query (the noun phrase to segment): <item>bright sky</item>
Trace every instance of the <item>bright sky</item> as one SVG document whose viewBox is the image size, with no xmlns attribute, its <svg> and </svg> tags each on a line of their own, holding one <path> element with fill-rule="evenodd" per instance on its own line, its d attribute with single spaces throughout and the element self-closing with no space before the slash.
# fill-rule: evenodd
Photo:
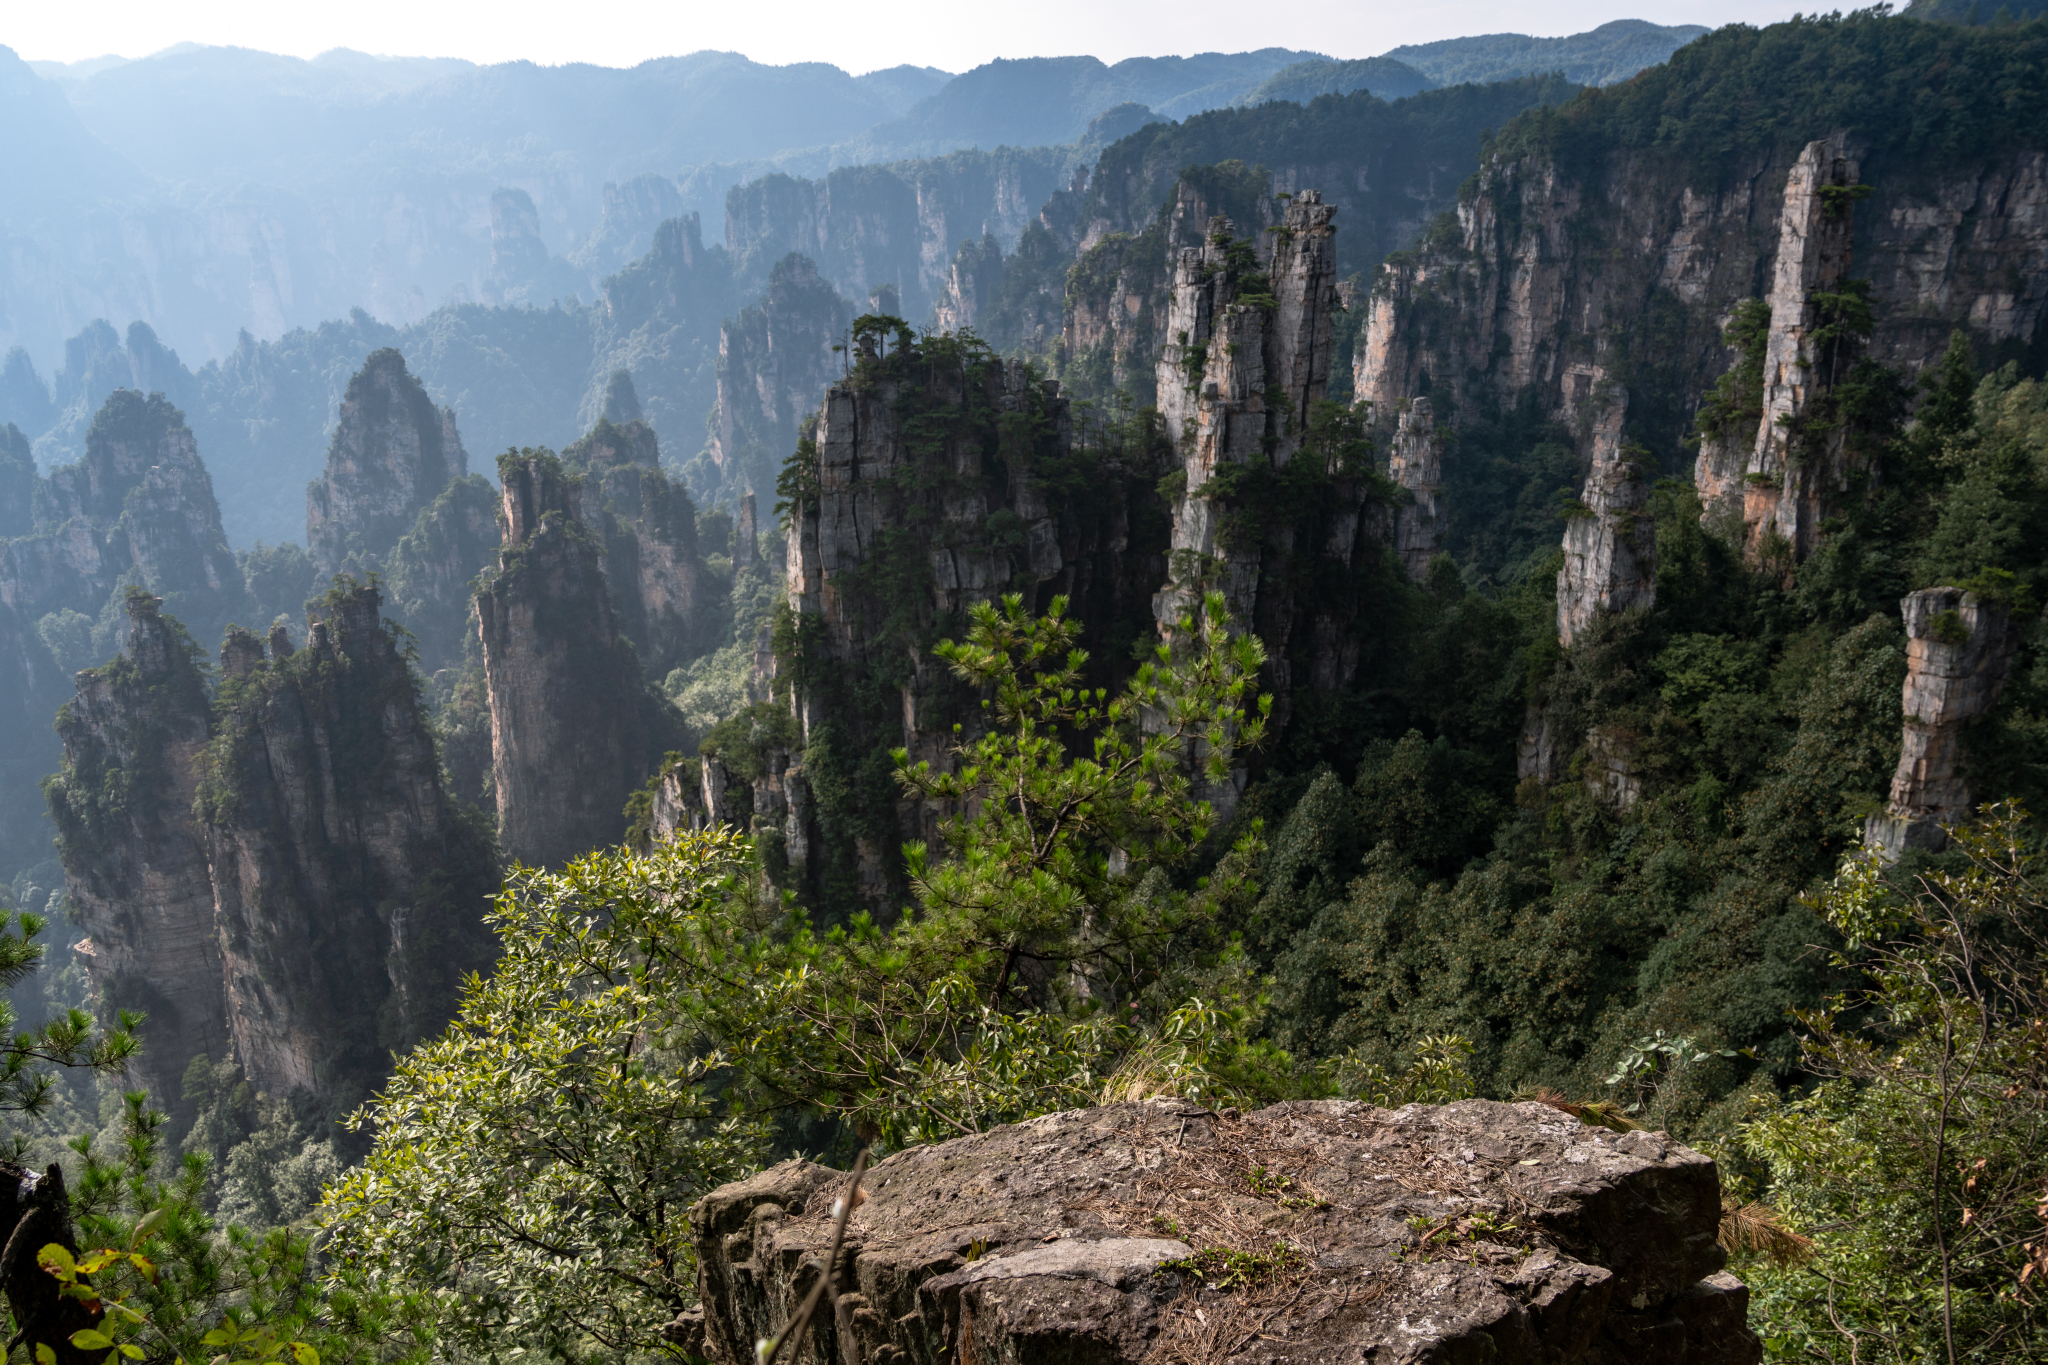
<svg viewBox="0 0 2048 1365">
<path fill-rule="evenodd" d="M 959 72 L 994 58 L 1085 53 L 1108 59 L 1277 46 L 1320 51 L 1344 58 L 1370 56 L 1406 44 L 1494 31 L 1563 36 L 1621 17 L 1670 24 L 1766 23 L 1789 17 L 1797 5 L 1766 0 L 1544 0 L 1522 5 L 1490 0 L 1297 0 L 1276 10 L 1238 0 L 1036 0 L 1028 6 L 975 0 L 781 0 L 710 4 L 697 0 L 579 0 L 504 0 L 356 0 L 319 4 L 296 0 L 95 0 L 91 4 L 0 0 L 0 40 L 24 58 L 72 61 L 112 53 L 136 58 L 182 41 L 236 45 L 306 57 L 337 46 L 388 54 L 461 57 L 485 63 L 522 58 L 549 64 L 580 61 L 616 66 L 704 49 L 735 50 L 764 63 L 824 60 L 858 73 L 903 62 Z"/>
</svg>

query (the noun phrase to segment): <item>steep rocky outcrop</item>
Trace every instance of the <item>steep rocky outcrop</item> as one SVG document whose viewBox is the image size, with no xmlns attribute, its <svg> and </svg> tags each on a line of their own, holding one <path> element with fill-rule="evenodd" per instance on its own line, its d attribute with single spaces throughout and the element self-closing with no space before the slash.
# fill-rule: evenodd
<svg viewBox="0 0 2048 1365">
<path fill-rule="evenodd" d="M 50 392 L 35 368 L 32 358 L 24 347 L 16 345 L 10 348 L 0 366 L 0 424 L 17 426 L 31 436 L 48 428 L 57 416 Z"/>
<path fill-rule="evenodd" d="M 1050 194 L 1066 182 L 1073 150 L 1056 147 L 1005 147 L 989 152 L 966 150 L 927 160 L 839 167 L 816 181 L 775 174 L 736 187 L 727 195 L 725 237 L 741 275 L 758 279 L 791 252 L 816 262 L 822 276 L 848 298 L 862 298 L 877 283 L 897 284 L 904 316 L 923 320 L 942 291 L 958 243 L 990 231 L 1010 247 Z"/>
<path fill-rule="evenodd" d="M 307 488 L 307 543 L 323 574 L 381 566 L 382 559 L 443 489 L 466 473 L 467 461 L 451 409 L 437 409 L 399 351 L 388 347 L 372 353 L 350 381 L 342 401 L 323 476 Z"/>
<path fill-rule="evenodd" d="M 665 765 L 657 779 L 650 797 L 648 820 L 648 838 L 653 841 L 667 840 L 680 832 L 700 830 L 709 826 L 708 807 L 702 794 L 706 768 L 717 760 L 697 761 L 678 759 Z"/>
<path fill-rule="evenodd" d="M 1824 519 L 1854 473 L 1838 422 L 1811 436 L 1804 430 L 1823 397 L 1844 374 L 1846 345 L 1821 339 L 1829 318 L 1826 299 L 1840 296 L 1849 272 L 1853 231 L 1851 193 L 1858 171 L 1840 135 L 1809 143 L 1792 166 L 1785 187 L 1771 287 L 1763 299 L 1771 319 L 1760 373 L 1759 412 L 1752 432 L 1736 421 L 1729 432 L 1702 440 L 1694 477 L 1707 520 L 1730 520 L 1739 511 L 1749 543 L 1758 547 L 1767 538 L 1783 543 L 1799 559 L 1812 550 Z"/>
<path fill-rule="evenodd" d="M 114 652 L 86 653 L 93 628 L 123 585 L 145 585 L 175 611 L 211 632 L 250 606 L 242 574 L 225 542 L 211 481 L 181 411 L 162 395 L 117 388 L 90 422 L 83 458 L 39 480 L 10 428 L 0 428 L 0 513 L 11 520 L 0 540 L 0 687 L 0 847 L 1 867 L 23 867 L 47 859 L 50 834 L 36 783 L 57 766 L 61 752 L 50 719 L 72 691 L 69 671 Z M 62 668 L 44 633 L 61 622 L 78 638 Z"/>
<path fill-rule="evenodd" d="M 1003 274 L 1003 255 L 1001 244 L 992 232 L 985 232 L 981 239 L 964 242 L 955 255 L 933 311 L 934 330 L 949 332 L 973 329 L 992 301 Z"/>
<path fill-rule="evenodd" d="M 632 643 L 624 636 L 604 571 L 605 543 L 586 517 L 584 482 L 547 451 L 501 456 L 503 542 L 497 567 L 480 584 L 475 605 L 487 684 L 500 841 L 506 856 L 531 865 L 557 866 L 592 849 L 617 843 L 625 829 L 624 804 L 680 741 L 680 724 L 671 707 L 647 688 Z"/>
<path fill-rule="evenodd" d="M 1210 590 L 1221 591 L 1241 627 L 1255 632 L 1267 647 L 1277 724 L 1286 724 L 1289 696 L 1296 686 L 1331 691 L 1348 685 L 1357 665 L 1356 618 L 1362 604 L 1361 578 L 1378 560 L 1367 500 L 1370 450 L 1342 430 L 1343 415 L 1324 411 L 1337 298 L 1334 274 L 1334 211 L 1311 189 L 1289 200 L 1262 271 L 1251 243 L 1235 239 L 1228 219 L 1213 219 L 1203 246 L 1180 251 L 1157 377 L 1164 430 L 1179 460 L 1184 488 L 1174 508 L 1170 575 L 1154 599 L 1155 619 L 1166 632 Z M 1298 584 L 1312 576 L 1324 590 L 1298 596 Z"/>
<path fill-rule="evenodd" d="M 1388 474 L 1408 495 L 1410 500 L 1395 510 L 1392 545 L 1411 581 L 1424 581 L 1429 565 L 1442 547 L 1443 519 L 1437 506 L 1442 479 L 1442 437 L 1436 426 L 1434 409 L 1428 397 L 1418 397 L 1401 413 L 1389 452 Z"/>
<path fill-rule="evenodd" d="M 1616 614 L 1653 603 L 1655 594 L 1655 530 L 1648 512 L 1647 452 L 1624 444 L 1622 434 L 1627 399 L 1596 376 L 1591 419 L 1592 466 L 1577 506 L 1569 514 L 1563 539 L 1564 562 L 1558 573 L 1556 596 L 1558 641 L 1568 649 L 1602 612 Z"/>
<path fill-rule="evenodd" d="M 1163 574 L 1166 528 L 1153 487 L 1161 473 L 1150 450 L 1115 446 L 1078 450 L 1066 398 L 1026 367 L 944 337 L 913 345 L 906 333 L 859 336 L 853 376 L 829 389 L 812 438 L 801 444 L 790 476 L 800 487 L 790 518 L 785 583 L 797 631 L 793 654 L 778 660 L 778 688 L 786 676 L 801 732 L 784 749 L 799 748 L 811 803 L 805 829 L 788 840 L 788 857 L 818 879 L 841 878 L 839 894 L 880 899 L 906 838 L 932 838 L 937 813 L 899 799 L 885 756 L 903 746 L 916 758 L 947 763 L 954 723 L 974 724 L 979 713 L 930 650 L 939 638 L 960 633 L 968 607 L 1014 590 L 1040 610 L 1058 593 L 1085 625 L 1105 685 L 1151 622 L 1144 604 Z M 760 761 L 766 783 L 780 763 L 771 747 Z M 795 811 L 804 795 L 781 797 Z"/>
<path fill-rule="evenodd" d="M 601 414 L 604 419 L 616 425 L 644 421 L 644 413 L 629 370 L 620 369 L 612 372 L 607 381 Z"/>
<path fill-rule="evenodd" d="M 605 280 L 603 300 L 595 310 L 595 355 L 586 373 L 606 376 L 623 369 L 632 373 L 644 420 L 671 439 L 695 441 L 715 400 L 720 320 L 734 314 L 740 303 L 730 256 L 722 247 L 703 243 L 700 216 L 693 212 L 663 222 L 655 231 L 648 253 Z M 603 412 L 603 397 L 593 389 L 571 430 L 587 429 Z"/>
<path fill-rule="evenodd" d="M 723 620 L 697 544 L 695 504 L 684 484 L 662 473 L 658 440 L 651 426 L 632 420 L 619 427 L 602 418 L 590 432 L 562 452 L 567 465 L 583 476 L 582 501 L 603 542 L 605 574 L 623 633 L 633 642 L 649 675 L 661 677 L 676 665 L 713 647 Z"/>
<path fill-rule="evenodd" d="M 1887 810 L 1866 820 L 1865 838 L 1895 858 L 1911 848 L 1938 850 L 1948 842 L 1943 827 L 1962 821 L 1971 813 L 1971 795 L 1962 766 L 1961 737 L 1967 724 L 1991 713 L 2008 678 L 2018 640 L 2006 606 L 1954 587 L 1939 587 L 1914 592 L 1900 602 L 1907 638 L 1907 672 L 1902 698 L 1905 716 L 1900 760 L 1893 776 Z"/>
<path fill-rule="evenodd" d="M 211 481 L 184 415 L 163 396 L 121 389 L 110 395 L 91 423 L 82 460 L 53 470 L 34 492 L 34 532 L 0 545 L 0 599 L 33 621 L 54 610 L 69 609 L 95 615 L 116 587 L 125 582 L 144 584 L 186 617 L 215 628 L 244 604 L 242 576 L 226 544 Z"/>
<path fill-rule="evenodd" d="M 30 533 L 33 527 L 33 501 L 37 479 L 36 466 L 28 439 L 11 423 L 0 424 L 0 540 Z"/>
<path fill-rule="evenodd" d="M 384 558 L 387 614 L 410 630 L 418 642 L 420 667 L 428 674 L 461 661 L 474 637 L 471 583 L 493 563 L 500 541 L 498 493 L 482 475 L 468 474 L 454 480 L 419 512 L 413 525 Z"/>
<path fill-rule="evenodd" d="M 551 257 L 541 236 L 539 214 L 531 196 L 523 189 L 501 188 L 491 193 L 490 261 L 482 283 L 482 296 L 490 303 L 506 306 L 546 304 L 587 284 L 587 277 L 564 261 Z"/>
<path fill-rule="evenodd" d="M 730 503 L 746 492 L 769 494 L 782 463 L 795 448 L 800 420 L 814 410 L 819 393 L 844 373 L 844 363 L 833 347 L 843 345 L 854 310 L 807 257 L 791 254 L 775 264 L 760 300 L 722 325 L 719 342 L 716 403 L 707 454 L 713 469 L 702 471 L 695 481 L 712 502 Z"/>
<path fill-rule="evenodd" d="M 300 1088 L 331 1101 L 353 1102 L 385 1073 L 390 1052 L 416 1041 L 452 1016 L 461 973 L 486 966 L 493 946 L 481 918 L 498 876 L 488 834 L 459 819 L 441 786 L 439 757 L 399 635 L 381 620 L 374 588 L 341 587 L 316 604 L 304 647 L 294 651 L 282 625 L 266 641 L 234 628 L 222 648 L 220 688 L 209 701 L 191 636 L 146 591 L 130 591 L 128 649 L 115 663 L 78 674 L 78 695 L 60 714 L 64 767 L 47 788 L 71 901 L 87 937 L 77 948 L 105 1002 L 149 1014 L 139 1074 L 160 1105 L 183 1105 L 182 1074 L 194 1055 L 235 1056 L 253 1084 L 278 1097 Z"/>
<path fill-rule="evenodd" d="M 199 396 L 194 375 L 146 322 L 131 321 L 123 338 L 104 318 L 96 318 L 64 345 L 64 365 L 52 378 L 56 411 L 52 426 L 35 434 L 36 457 L 46 466 L 83 459 L 88 429 L 111 394 L 124 387 L 145 394 L 163 393 L 176 407 L 191 413 Z"/>
<path fill-rule="evenodd" d="M 481 919 L 498 877 L 488 833 L 459 817 L 443 786 L 432 732 L 399 636 L 381 617 L 374 587 L 341 586 L 313 606 L 303 647 L 293 651 L 283 628 L 264 640 L 231 631 L 225 645 L 211 752 L 199 796 L 225 981 L 225 1014 L 238 1059 L 253 1084 L 276 1096 L 302 1087 L 317 1094 L 353 1099 L 386 1074 L 390 1056 L 442 1025 L 454 1012 L 462 974 L 487 967 L 494 945 Z"/>
<path fill-rule="evenodd" d="M 0 867 L 28 867 L 49 858 L 51 829 L 44 821 L 44 802 L 37 784 L 58 766 L 62 752 L 50 720 L 71 692 L 70 682 L 30 619 L 0 600 L 0 860 Z"/>
<path fill-rule="evenodd" d="M 1155 402 L 1166 411 L 1176 391 L 1158 382 L 1160 367 L 1169 350 L 1195 343 L 1177 339 L 1186 326 L 1175 318 L 1179 263 L 1184 252 L 1206 250 L 1213 222 L 1220 218 L 1250 233 L 1256 256 L 1268 251 L 1265 228 L 1273 225 L 1272 180 L 1264 169 L 1233 161 L 1214 166 L 1188 168 L 1173 181 L 1166 204 L 1137 231 L 1085 238 L 1064 277 L 1064 304 L 1058 350 L 1062 375 L 1089 391 L 1129 390 L 1136 402 Z M 991 337 L 1001 344 L 1010 328 L 998 325 Z M 1241 260 L 1240 271 L 1254 264 Z M 1047 216 L 1061 205 L 1048 205 Z"/>
<path fill-rule="evenodd" d="M 224 1057 L 228 1040 L 221 954 L 205 838 L 193 810 L 202 757 L 210 739 L 210 706 L 197 648 L 181 625 L 161 614 L 159 598 L 133 589 L 127 599 L 129 630 L 124 653 L 109 665 L 77 674 L 77 696 L 57 715 L 63 766 L 47 787 L 72 913 L 85 937 L 77 949 L 96 990 L 110 1008 L 139 1010 L 148 1015 L 136 1074 L 160 1104 L 181 1105 L 183 1071 L 196 1054 Z"/>
<path fill-rule="evenodd" d="M 2042 343 L 2048 287 L 2048 156 L 2026 139 L 1987 136 L 1988 122 L 1958 103 L 1926 124 L 1896 117 L 1896 93 L 1853 81 L 1852 102 L 1823 108 L 1820 87 L 1796 91 L 1778 114 L 1731 113 L 1743 130 L 1707 137 L 1700 126 L 1652 131 L 1641 120 L 1662 99 L 1735 111 L 1745 82 L 1794 57 L 1847 71 L 1887 43 L 1923 46 L 1925 58 L 1896 69 L 1937 85 L 1946 66 L 1938 49 L 1981 41 L 1958 32 L 1813 21 L 1764 30 L 1721 29 L 1631 82 L 1582 96 L 1570 114 L 1523 119 L 1496 141 L 1468 195 L 1409 253 L 1379 271 L 1355 352 L 1354 391 L 1384 415 L 1426 392 L 1449 424 L 1530 403 L 1546 414 L 1571 407 L 1573 375 L 1597 366 L 1628 392 L 1630 433 L 1667 473 L 1694 462 L 1681 449 L 1702 400 L 1731 365 L 1722 326 L 1744 300 L 1765 299 L 1771 309 L 1767 384 L 1717 448 L 1702 447 L 1697 469 L 1709 508 L 1742 503 L 1754 526 L 1769 524 L 1797 555 L 1807 550 L 1858 456 L 1822 418 L 1800 423 L 1857 353 L 1914 374 L 1940 355 L 1953 328 L 1967 329 L 1982 354 L 2019 354 Z M 1844 295 L 1851 233 L 1873 326 L 1867 341 L 1852 344 L 1858 306 Z M 1959 138 L 1972 145 L 1967 157 L 1942 152 Z M 1863 115 L 1843 130 L 1845 108 Z"/>
<path fill-rule="evenodd" d="M 1763 1346 L 1747 1325 L 1747 1287 L 1722 1269 L 1719 1180 L 1713 1161 L 1659 1134 L 1596 1129 L 1545 1105 L 1471 1101 L 1390 1111 L 1348 1101 L 1290 1102 L 1242 1116 L 1163 1100 L 1066 1112 L 892 1155 L 869 1170 L 848 1221 L 837 1286 L 852 1359 L 906 1361 L 975 1359 L 1137 1362 L 1148 1359 L 1495 1361 L 1505 1365 L 1682 1361 L 1704 1365 L 1755 1365 Z M 710 1193 L 691 1209 L 703 1314 L 677 1323 L 685 1345 L 724 1365 L 751 1360 L 755 1343 L 787 1326 L 818 1273 L 848 1177 L 801 1159 Z M 830 1312 L 795 1358 L 829 1360 L 841 1354 Z"/>
<path fill-rule="evenodd" d="M 653 232 L 661 223 L 681 215 L 687 208 L 674 180 L 664 175 L 642 174 L 622 183 L 608 182 L 603 186 L 600 224 L 570 253 L 569 262 L 596 277 L 610 273 L 645 251 Z"/>
</svg>

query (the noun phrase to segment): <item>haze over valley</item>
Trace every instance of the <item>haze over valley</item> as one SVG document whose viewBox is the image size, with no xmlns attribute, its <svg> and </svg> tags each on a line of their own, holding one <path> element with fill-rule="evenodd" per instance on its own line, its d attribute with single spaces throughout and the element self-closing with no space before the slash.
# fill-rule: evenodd
<svg viewBox="0 0 2048 1365">
<path fill-rule="evenodd" d="M 1481 6 L 1281 14 L 1251 39 L 1194 3 L 1146 56 L 1123 9 L 1077 20 L 1056 0 L 1025 35 L 981 17 L 846 44 L 845 66 L 705 50 L 615 64 L 263 51 L 252 35 L 328 32 L 324 12 L 249 14 L 250 40 L 96 57 L 52 12 L 0 62 L 0 1023 L 0 1299 L 24 1359 L 395 1365 L 993 1361 L 1945 1362 L 2048 1357 L 2048 863 L 2048 14 L 1948 0 L 1716 27 L 1621 16 L 1571 34 L 1448 31 Z M 813 52 L 856 20 L 796 3 L 775 52 Z M 990 61 L 855 67 L 861 54 L 981 51 Z M 600 3 L 555 55 L 617 40 Z M 106 29 L 156 34 L 166 17 L 116 3 Z M 542 31 L 513 13 L 464 52 Z"/>
</svg>

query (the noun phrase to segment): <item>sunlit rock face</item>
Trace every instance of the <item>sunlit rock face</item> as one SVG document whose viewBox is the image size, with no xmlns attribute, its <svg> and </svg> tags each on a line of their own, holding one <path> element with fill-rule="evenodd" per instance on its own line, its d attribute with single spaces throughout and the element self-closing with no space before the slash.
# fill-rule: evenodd
<svg viewBox="0 0 2048 1365">
<path fill-rule="evenodd" d="M 1463 1102 L 1390 1111 L 1351 1101 L 1290 1102 L 1241 1115 L 1161 1100 L 1070 1111 L 893 1154 L 867 1170 L 846 1221 L 836 1289 L 847 1352 L 869 1360 L 981 1359 L 1101 1362 L 1221 1359 L 1241 1338 L 1255 1361 L 1495 1361 L 1500 1365 L 1677 1360 L 1756 1365 L 1763 1343 L 1747 1326 L 1748 1288 L 1722 1268 L 1719 1173 L 1711 1159 L 1657 1133 L 1611 1133 L 1540 1103 Z M 851 1196 L 847 1174 L 798 1158 L 712 1192 L 690 1210 L 703 1301 L 672 1329 L 684 1348 L 723 1365 L 740 1365 L 791 1323 L 831 1247 L 837 1213 Z M 1288 1251 L 1312 1272 L 1270 1296 L 1197 1271 L 1198 1247 L 1204 1254 Z M 1516 1235 L 1497 1235 L 1512 1210 Z M 828 1311 L 820 1340 L 834 1339 Z"/>
<path fill-rule="evenodd" d="M 1969 817 L 1972 797 L 1962 769 L 1961 739 L 1966 724 L 1990 714 L 2003 690 L 2018 642 L 2007 608 L 1953 586 L 1919 590 L 1900 602 L 1907 637 L 1907 673 L 1902 696 L 1905 715 L 1900 759 L 1892 780 L 1888 810 L 1867 820 L 1865 838 L 1894 858 L 1909 848 L 1940 849 L 1948 842 L 1943 828 Z"/>
<path fill-rule="evenodd" d="M 1210 591 L 1222 592 L 1237 623 L 1265 642 L 1276 722 L 1286 724 L 1295 687 L 1334 691 L 1350 683 L 1358 662 L 1356 621 L 1369 595 L 1364 576 L 1384 518 L 1368 516 L 1363 451 L 1352 457 L 1324 443 L 1316 425 L 1327 393 L 1338 296 L 1335 275 L 1335 210 L 1311 189 L 1289 199 L 1263 259 L 1256 243 L 1234 240 L 1235 226 L 1213 218 L 1202 245 L 1179 252 L 1156 375 L 1161 416 L 1184 480 L 1174 510 L 1169 578 L 1154 598 L 1154 618 L 1166 633 Z M 1305 576 L 1317 579 L 1319 592 L 1300 592 Z"/>
</svg>

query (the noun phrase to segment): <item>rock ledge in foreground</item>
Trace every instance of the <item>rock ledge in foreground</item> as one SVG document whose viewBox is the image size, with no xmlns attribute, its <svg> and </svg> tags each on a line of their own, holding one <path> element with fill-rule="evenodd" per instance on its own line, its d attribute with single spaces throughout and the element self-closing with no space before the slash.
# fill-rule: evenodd
<svg viewBox="0 0 2048 1365">
<path fill-rule="evenodd" d="M 1473 1101 L 1390 1111 L 1341 1100 L 1281 1104 L 1240 1117 L 1161 1100 L 1067 1112 L 892 1156 L 873 1167 L 849 1224 L 840 1269 L 862 1360 L 870 1365 L 1261 1362 L 1417 1362 L 1756 1365 L 1762 1346 L 1746 1323 L 1747 1289 L 1721 1267 L 1718 1173 L 1709 1158 L 1656 1134 L 1595 1129 L 1543 1104 Z M 703 1289 L 703 1353 L 726 1365 L 751 1363 L 754 1342 L 783 1328 L 817 1278 L 846 1174 L 796 1159 L 709 1194 L 691 1211 Z M 801 1359 L 838 1362 L 828 1314 Z"/>
</svg>

